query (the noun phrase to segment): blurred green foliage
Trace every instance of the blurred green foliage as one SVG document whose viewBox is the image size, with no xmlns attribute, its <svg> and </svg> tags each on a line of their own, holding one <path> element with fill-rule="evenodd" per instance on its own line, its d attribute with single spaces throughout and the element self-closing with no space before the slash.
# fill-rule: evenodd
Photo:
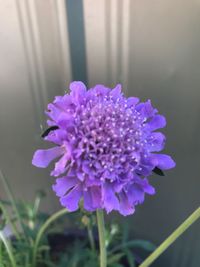
<svg viewBox="0 0 200 267">
<path fill-rule="evenodd" d="M 43 191 L 37 192 L 35 199 L 32 204 L 22 200 L 17 202 L 9 185 L 2 173 L 0 173 L 0 177 L 8 197 L 8 201 L 0 200 L 0 267 L 94 267 L 99 265 L 98 262 L 99 253 L 98 248 L 98 239 L 96 227 L 96 216 L 87 212 L 80 207 L 80 212 L 68 214 L 66 210 L 62 210 L 50 216 L 40 211 L 40 204 L 45 195 Z M 108 267 L 133 267 L 137 266 L 137 262 L 143 259 L 139 251 L 150 253 L 156 248 L 151 242 L 143 240 L 129 240 L 129 233 L 127 225 L 122 229 L 118 223 L 111 223 L 109 227 L 106 227 L 106 244 L 108 256 Z M 67 237 L 69 232 L 72 235 L 70 231 L 65 232 L 65 222 L 70 219 L 75 226 L 75 232 L 72 238 Z M 51 244 L 49 237 L 54 238 L 58 233 L 65 238 L 65 242 L 61 241 L 64 239 L 53 240 L 59 244 L 59 249 Z M 6 229 L 10 228 L 10 233 Z"/>
</svg>

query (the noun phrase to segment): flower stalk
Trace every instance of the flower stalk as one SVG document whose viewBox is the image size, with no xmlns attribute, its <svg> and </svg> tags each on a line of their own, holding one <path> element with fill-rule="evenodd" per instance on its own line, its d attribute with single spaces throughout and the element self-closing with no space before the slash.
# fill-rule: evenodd
<svg viewBox="0 0 200 267">
<path fill-rule="evenodd" d="M 151 265 L 169 246 L 179 237 L 198 219 L 200 218 L 200 207 L 199 207 L 173 232 L 155 251 L 138 267 L 147 267 Z"/>
<path fill-rule="evenodd" d="M 9 200 L 10 200 L 11 205 L 15 213 L 19 224 L 24 235 L 25 240 L 26 239 L 28 238 L 26 234 L 26 233 L 22 220 L 20 213 L 18 209 L 17 204 L 12 191 L 8 182 L 6 178 L 3 174 L 0 168 L 0 179 L 5 189 L 5 191 L 7 195 Z M 17 233 L 17 229 L 14 225 L 14 233 L 15 233 L 17 238 L 19 237 Z M 12 229 L 13 227 L 14 223 L 13 225 L 12 223 Z"/>
<path fill-rule="evenodd" d="M 88 235 L 90 246 L 93 252 L 95 252 L 95 243 L 93 235 L 92 228 L 89 224 L 87 227 Z"/>
<path fill-rule="evenodd" d="M 12 248 L 10 243 L 4 235 L 2 231 L 0 231 L 0 241 L 2 241 L 5 247 L 8 254 L 9 259 L 11 264 L 11 267 L 17 267 L 15 258 L 13 253 Z"/>
<path fill-rule="evenodd" d="M 99 239 L 100 255 L 100 267 L 106 267 L 107 265 L 107 255 L 105 243 L 105 228 L 104 217 L 103 210 L 97 210 L 97 219 L 98 229 Z"/>
<path fill-rule="evenodd" d="M 37 237 L 36 235 L 36 240 L 33 247 L 33 267 L 37 266 L 36 265 L 36 260 L 37 262 L 36 256 L 37 258 L 37 253 L 38 247 L 45 231 L 46 231 L 50 224 L 52 223 L 60 217 L 68 213 L 69 212 L 65 209 L 63 209 L 55 213 L 50 217 L 47 220 L 41 227 L 38 232 Z"/>
</svg>

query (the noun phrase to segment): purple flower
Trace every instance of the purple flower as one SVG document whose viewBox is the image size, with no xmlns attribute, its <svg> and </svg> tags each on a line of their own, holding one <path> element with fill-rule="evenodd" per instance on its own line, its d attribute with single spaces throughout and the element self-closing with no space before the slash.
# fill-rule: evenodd
<svg viewBox="0 0 200 267">
<path fill-rule="evenodd" d="M 163 149 L 165 144 L 165 136 L 159 132 L 155 132 L 157 129 L 165 127 L 166 121 L 164 117 L 158 114 L 158 111 L 152 107 L 150 100 L 141 104 L 138 98 L 134 97 L 127 98 L 122 94 L 120 85 L 117 85 L 113 90 L 102 85 L 98 85 L 88 90 L 82 82 L 72 82 L 70 85 L 70 93 L 63 96 L 57 96 L 53 102 L 48 105 L 48 110 L 46 113 L 50 119 L 46 122 L 51 127 L 45 139 L 55 144 L 55 147 L 45 150 L 37 150 L 34 155 L 32 163 L 36 166 L 43 168 L 47 167 L 52 160 L 58 159 L 52 172 L 51 175 L 57 177 L 62 175 L 62 177 L 56 179 L 53 189 L 60 200 L 61 204 L 70 211 L 74 211 L 78 209 L 80 200 L 83 199 L 84 208 L 89 211 L 93 211 L 97 209 L 104 209 L 108 212 L 115 210 L 119 211 L 122 215 L 128 215 L 133 213 L 137 204 L 141 204 L 144 201 L 145 193 L 152 195 L 156 192 L 147 179 L 155 168 L 162 170 L 166 170 L 174 167 L 175 163 L 170 156 L 156 153 Z"/>
</svg>

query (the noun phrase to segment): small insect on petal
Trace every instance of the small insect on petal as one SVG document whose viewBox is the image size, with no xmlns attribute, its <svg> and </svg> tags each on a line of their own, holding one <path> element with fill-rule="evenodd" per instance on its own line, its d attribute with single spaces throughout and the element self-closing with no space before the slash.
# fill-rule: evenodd
<svg viewBox="0 0 200 267">
<path fill-rule="evenodd" d="M 41 136 L 43 138 L 44 138 L 52 131 L 59 129 L 59 127 L 57 126 L 52 126 L 50 127 L 43 132 Z"/>
<path fill-rule="evenodd" d="M 160 169 L 157 167 L 156 166 L 153 170 L 154 173 L 160 176 L 165 176 L 164 172 Z"/>
</svg>

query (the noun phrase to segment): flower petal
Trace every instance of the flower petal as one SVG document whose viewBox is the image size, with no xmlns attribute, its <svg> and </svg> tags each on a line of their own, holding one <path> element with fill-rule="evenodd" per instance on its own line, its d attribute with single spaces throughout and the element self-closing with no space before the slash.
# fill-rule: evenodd
<svg viewBox="0 0 200 267">
<path fill-rule="evenodd" d="M 99 97 L 103 97 L 108 94 L 111 90 L 103 85 L 102 84 L 98 84 L 94 86 L 91 90 L 92 91 L 88 91 L 89 94 L 87 95 L 91 97 L 92 96 L 96 97 L 94 98 Z"/>
<path fill-rule="evenodd" d="M 120 214 L 122 214 L 124 216 L 130 215 L 134 213 L 135 209 L 133 205 L 131 205 L 128 198 L 126 194 L 122 191 L 123 192 L 119 193 L 119 203 L 120 201 L 119 210 Z"/>
<path fill-rule="evenodd" d="M 74 177 L 70 176 L 67 176 L 63 177 L 56 179 L 56 184 L 53 185 L 52 188 L 56 193 L 57 196 L 61 197 L 65 195 L 69 190 L 77 184 L 78 184 L 78 179 Z"/>
<path fill-rule="evenodd" d="M 136 110 L 142 114 L 142 116 L 147 117 L 145 118 L 149 118 L 155 115 L 157 111 L 157 110 L 153 108 L 150 100 L 149 100 L 144 103 L 140 103 L 136 106 Z"/>
<path fill-rule="evenodd" d="M 112 99 L 115 100 L 116 100 L 121 97 L 121 91 L 122 87 L 121 84 L 117 84 L 117 86 L 110 91 L 110 96 L 112 96 Z"/>
<path fill-rule="evenodd" d="M 38 150 L 35 152 L 32 160 L 32 164 L 37 167 L 44 168 L 48 166 L 51 161 L 58 157 L 62 155 L 64 151 L 63 152 L 63 148 L 59 147 L 54 147 L 49 149 L 43 150 Z"/>
<path fill-rule="evenodd" d="M 57 98 L 59 97 L 56 97 L 53 103 L 54 103 L 56 107 L 60 108 L 61 111 L 67 111 L 65 112 L 74 111 L 75 107 L 76 107 L 73 102 L 72 99 L 73 98 L 69 95 L 65 94 L 64 96 Z"/>
<path fill-rule="evenodd" d="M 56 176 L 56 177 L 62 174 L 66 171 L 68 163 L 71 158 L 72 149 L 70 144 L 66 142 L 65 141 L 63 146 L 64 154 L 60 159 L 57 163 L 56 161 L 55 167 L 53 171 L 51 173 L 52 176 Z"/>
<path fill-rule="evenodd" d="M 132 185 L 128 188 L 127 195 L 130 202 L 131 203 L 134 205 L 135 205 L 143 203 L 144 199 L 144 190 L 142 190 L 142 189 L 138 184 L 134 184 Z"/>
<path fill-rule="evenodd" d="M 147 139 L 148 149 L 151 152 L 155 151 L 159 152 L 160 151 L 164 148 L 165 144 L 165 142 L 166 138 L 165 138 L 164 134 L 163 134 L 159 132 L 153 132 L 151 135 L 151 139 L 148 141 Z"/>
<path fill-rule="evenodd" d="M 110 183 L 106 182 L 103 186 L 102 193 L 103 194 L 102 196 L 103 204 L 107 212 L 108 213 L 112 211 L 113 210 L 118 210 L 119 208 L 119 201 L 115 194 L 114 189 L 113 191 L 113 187 Z"/>
<path fill-rule="evenodd" d="M 83 192 L 84 200 L 84 208 L 88 211 L 93 211 L 102 207 L 101 192 L 101 191 L 100 187 L 96 186 L 92 186 L 94 187 L 88 188 L 88 190 Z"/>
<path fill-rule="evenodd" d="M 152 154 L 151 157 L 151 161 L 154 166 L 160 168 L 161 170 L 165 170 L 169 169 L 174 168 L 176 164 L 172 158 L 168 155 L 162 154 Z"/>
<path fill-rule="evenodd" d="M 46 140 L 54 143 L 60 145 L 67 139 L 67 133 L 66 131 L 61 129 L 56 129 L 58 130 L 54 130 L 49 133 L 44 139 Z"/>
<path fill-rule="evenodd" d="M 152 195 L 155 194 L 155 189 L 151 186 L 146 178 L 144 179 L 142 179 L 138 177 L 136 181 L 131 185 L 128 188 L 127 192 L 127 196 L 131 204 L 135 205 L 143 203 L 145 195 L 145 193 Z"/>
<path fill-rule="evenodd" d="M 160 115 L 155 115 L 152 119 L 151 121 L 146 124 L 149 130 L 152 131 L 156 130 L 160 128 L 164 128 L 166 125 L 166 120 L 164 116 Z"/>
<path fill-rule="evenodd" d="M 45 111 L 45 114 L 54 121 L 56 121 L 59 116 L 61 111 L 60 108 L 56 107 L 53 103 L 49 103 L 47 107 L 48 111 Z"/>
<path fill-rule="evenodd" d="M 139 102 L 139 98 L 135 97 L 130 97 L 127 99 L 127 103 L 128 107 L 133 107 L 134 106 Z"/>
<path fill-rule="evenodd" d="M 151 195 L 155 194 L 155 190 L 153 186 L 150 185 L 148 179 L 144 178 L 145 179 L 141 179 L 137 181 L 138 185 L 143 188 L 144 192 L 150 195 Z"/>
<path fill-rule="evenodd" d="M 153 167 L 149 165 L 141 164 L 137 166 L 139 167 L 136 169 L 136 173 L 141 176 L 141 175 L 144 176 L 149 176 L 152 172 Z"/>
<path fill-rule="evenodd" d="M 56 162 L 54 170 L 51 172 L 51 176 L 55 176 L 56 177 L 64 173 L 67 169 L 67 164 L 69 160 L 70 157 L 69 157 L 68 153 L 65 153 L 58 162 Z"/>
<path fill-rule="evenodd" d="M 83 100 L 83 96 L 85 95 L 86 91 L 86 86 L 80 81 L 75 81 L 71 83 L 70 86 L 71 93 L 70 94 L 74 99 L 76 103 L 81 103 Z"/>
<path fill-rule="evenodd" d="M 80 184 L 76 186 L 68 193 L 68 194 L 60 198 L 61 205 L 65 207 L 70 211 L 76 211 L 79 207 L 79 202 L 82 196 L 82 188 Z"/>
<path fill-rule="evenodd" d="M 66 130 L 67 129 L 73 127 L 74 123 L 74 118 L 70 115 L 64 112 L 61 112 L 57 119 L 57 125 Z"/>
</svg>

